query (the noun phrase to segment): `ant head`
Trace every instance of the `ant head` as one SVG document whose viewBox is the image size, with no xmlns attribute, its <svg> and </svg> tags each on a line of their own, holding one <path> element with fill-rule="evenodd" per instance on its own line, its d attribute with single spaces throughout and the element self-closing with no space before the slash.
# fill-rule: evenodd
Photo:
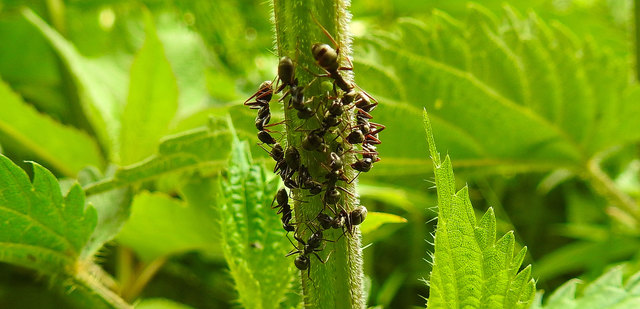
<svg viewBox="0 0 640 309">
<path fill-rule="evenodd" d="M 337 70 L 339 66 L 338 59 L 338 53 L 332 47 L 327 44 L 319 43 L 314 43 L 311 50 L 315 60 L 317 61 L 318 65 L 325 69 L 329 71 L 333 71 Z"/>
<path fill-rule="evenodd" d="M 270 90 L 272 90 L 272 81 L 268 80 L 261 83 L 261 85 L 259 87 L 259 92 L 264 93 Z"/>
<path fill-rule="evenodd" d="M 296 267 L 300 270 L 305 270 L 309 268 L 310 264 L 310 260 L 307 256 L 303 255 L 299 255 L 295 260 L 294 263 Z"/>
</svg>

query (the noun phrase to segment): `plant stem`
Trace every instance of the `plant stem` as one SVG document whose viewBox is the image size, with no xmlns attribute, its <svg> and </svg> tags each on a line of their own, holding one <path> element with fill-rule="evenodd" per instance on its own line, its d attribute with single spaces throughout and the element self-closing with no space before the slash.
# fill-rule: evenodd
<svg viewBox="0 0 640 309">
<path fill-rule="evenodd" d="M 273 7 L 278 55 L 291 57 L 296 65 L 296 76 L 301 86 L 312 84 L 304 90 L 305 98 L 318 97 L 327 92 L 322 90 L 322 83 L 331 82 L 329 78 L 315 78 L 308 70 L 322 75 L 323 70 L 315 64 L 311 51 L 312 44 L 319 42 L 334 45 L 314 21 L 313 16 L 330 33 L 339 45 L 339 57 L 342 65 L 347 67 L 350 54 L 350 38 L 347 30 L 350 17 L 348 0 L 313 0 L 303 1 L 273 0 Z M 342 230 L 326 230 L 323 238 L 336 241 L 327 243 L 320 255 L 324 259 L 331 255 L 324 265 L 313 256 L 311 262 L 310 280 L 306 270 L 301 272 L 305 308 L 365 308 L 360 231 L 356 229 L 355 234 L 342 236 Z M 307 121 L 300 121 L 294 108 L 285 108 L 285 118 L 287 125 L 287 143 L 300 151 L 302 164 L 308 167 L 311 174 L 315 180 L 322 182 L 328 171 L 321 163 L 327 165 L 329 153 L 311 152 L 302 149 L 301 145 L 304 138 L 310 131 L 319 127 L 319 120 L 313 117 Z M 322 194 L 308 196 L 308 191 L 294 190 L 294 209 L 296 222 L 307 222 L 314 219 L 321 210 L 330 211 L 322 206 Z M 342 193 L 342 201 L 338 203 L 348 211 L 357 207 L 356 186 L 355 181 L 350 184 L 345 183 L 339 185 L 354 195 Z M 343 158 L 345 177 L 352 179 L 357 175 L 349 166 L 356 158 L 346 154 Z M 307 240 L 312 232 L 302 224 L 298 228 L 297 235 L 302 239 Z M 330 151 L 334 150 L 340 139 L 334 139 L 335 134 L 326 134 L 325 139 L 329 144 Z M 354 113 L 345 112 L 342 117 L 342 123 L 351 123 Z M 322 106 L 313 106 L 319 114 L 327 109 Z M 327 102 L 313 102 L 326 106 Z M 343 145 L 344 149 L 350 149 L 351 145 Z M 353 78 L 345 74 L 345 79 Z"/>
<path fill-rule="evenodd" d="M 118 309 L 133 309 L 133 307 L 125 301 L 113 291 L 103 284 L 100 274 L 95 274 L 92 272 L 98 269 L 101 270 L 99 266 L 89 263 L 90 264 L 78 267 L 79 271 L 75 275 L 75 280 L 84 288 L 88 289 L 88 293 L 94 294 L 113 308 Z"/>
<path fill-rule="evenodd" d="M 587 173 L 594 187 L 597 191 L 630 217 L 634 218 L 636 228 L 640 222 L 640 206 L 630 197 L 616 187 L 612 179 L 602 170 L 600 166 L 603 160 L 617 149 L 613 149 L 595 155 L 587 164 Z"/>
<path fill-rule="evenodd" d="M 640 81 L 640 0 L 634 0 L 634 13 L 635 35 L 635 41 L 636 71 L 636 77 L 637 81 Z"/>
</svg>

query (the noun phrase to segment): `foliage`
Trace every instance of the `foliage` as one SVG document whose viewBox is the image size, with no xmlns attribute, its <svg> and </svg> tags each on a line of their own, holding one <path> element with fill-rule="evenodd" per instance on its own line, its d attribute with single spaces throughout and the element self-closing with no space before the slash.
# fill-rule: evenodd
<svg viewBox="0 0 640 309">
<path fill-rule="evenodd" d="M 230 271 L 239 294 L 239 302 L 246 308 L 278 308 L 295 276 L 292 260 L 282 258 L 290 248 L 290 244 L 282 229 L 280 219 L 273 215 L 274 211 L 270 206 L 280 183 L 278 178 L 269 175 L 263 167 L 253 163 L 249 153 L 247 144 L 236 141 L 228 168 L 221 181 L 220 219 L 223 252 L 229 264 Z"/>
<path fill-rule="evenodd" d="M 285 236 L 275 209 L 269 209 L 278 182 L 268 176 L 271 159 L 256 143 L 254 113 L 240 105 L 263 80 L 273 80 L 277 67 L 270 7 L 261 0 L 173 1 L 11 1 L 1 2 L 0 8 L 0 71 L 0 308 L 229 308 L 239 303 L 246 308 L 299 308 L 301 298 L 292 257 L 283 257 L 293 248 Z M 355 82 L 379 101 L 373 120 L 386 126 L 379 149 L 382 161 L 358 178 L 357 196 L 370 212 L 362 226 L 365 291 L 369 307 L 404 308 L 425 304 L 420 295 L 430 295 L 430 308 L 460 296 L 446 306 L 526 307 L 536 287 L 540 290 L 531 308 L 637 308 L 636 284 L 640 267 L 639 153 L 640 89 L 632 71 L 631 1 L 485 1 L 481 5 L 460 1 L 362 1 L 351 3 Z M 288 33 L 301 33 L 308 42 L 288 47 L 307 70 L 317 72 L 307 46 L 315 41 L 329 42 L 314 22 L 305 23 L 306 6 L 294 7 L 301 26 Z M 423 143 L 423 108 L 429 112 L 436 144 Z M 433 166 L 425 154 L 436 147 L 452 156 Z M 274 100 L 271 105 L 274 122 L 281 121 L 286 110 Z M 438 195 L 423 181 L 434 169 Z M 424 241 L 433 230 L 438 226 L 434 245 Z M 424 252 L 433 252 L 433 266 L 424 262 Z M 458 241 L 462 246 L 449 247 L 445 240 Z M 430 288 L 415 279 L 430 278 Z M 335 35 L 329 19 L 321 21 Z"/>
<path fill-rule="evenodd" d="M 616 267 L 604 274 L 596 280 L 585 287 L 580 297 L 576 295 L 577 286 L 580 280 L 571 280 L 560 287 L 550 295 L 544 307 L 538 302 L 531 308 L 543 308 L 548 309 L 563 308 L 637 308 L 640 304 L 640 295 L 638 289 L 638 285 L 640 277 L 640 273 L 633 274 L 623 286 L 623 272 L 621 267 Z"/>
<path fill-rule="evenodd" d="M 0 193 L 0 201 L 2 212 L 1 241 L 3 245 L 1 250 L 2 261 L 10 262 L 32 268 L 48 274 L 55 274 L 61 271 L 70 275 L 75 275 L 80 253 L 87 242 L 96 224 L 97 217 L 95 209 L 91 207 L 85 208 L 83 191 L 79 185 L 72 186 L 66 196 L 62 195 L 59 185 L 54 175 L 40 165 L 33 163 L 34 175 L 32 184 L 26 173 L 4 156 L 0 156 L 0 181 L 3 185 L 3 189 Z"/>
<path fill-rule="evenodd" d="M 526 253 L 526 246 L 514 254 L 515 238 L 511 231 L 496 241 L 496 222 L 493 210 L 489 209 L 477 223 L 466 187 L 456 192 L 454 176 L 449 155 L 441 163 L 439 153 L 437 152 L 429 119 L 425 111 L 424 118 L 430 153 L 434 165 L 435 181 L 438 192 L 438 225 L 434 236 L 435 246 L 432 272 L 429 279 L 430 293 L 427 308 L 438 308 L 482 307 L 491 308 L 528 308 L 535 295 L 535 282 L 531 277 L 531 266 L 520 269 Z"/>
<path fill-rule="evenodd" d="M 387 148 L 388 169 L 418 171 L 415 166 L 427 166 L 422 158 L 425 148 L 408 143 L 419 136 L 416 129 L 421 107 L 425 106 L 430 111 L 441 148 L 457 155 L 456 165 L 489 169 L 547 171 L 565 167 L 581 174 L 587 169 L 586 162 L 597 153 L 614 146 L 636 141 L 640 138 L 637 117 L 640 113 L 637 103 L 640 88 L 627 82 L 629 74 L 627 62 L 614 57 L 592 42 L 579 40 L 567 29 L 556 23 L 549 25 L 533 13 L 524 18 L 509 7 L 501 18 L 475 4 L 463 22 L 436 10 L 428 22 L 410 19 L 400 20 L 394 31 L 363 40 L 372 52 L 361 61 L 356 60 L 356 70 L 364 73 L 358 81 L 364 88 L 373 89 L 386 112 L 379 118 L 383 124 L 397 118 L 410 119 L 406 124 L 388 133 L 389 144 Z"/>
</svg>

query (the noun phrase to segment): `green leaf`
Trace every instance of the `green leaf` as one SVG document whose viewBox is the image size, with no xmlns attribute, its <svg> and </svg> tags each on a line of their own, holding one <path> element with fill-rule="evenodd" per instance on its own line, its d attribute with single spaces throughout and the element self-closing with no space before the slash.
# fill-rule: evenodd
<svg viewBox="0 0 640 309">
<path fill-rule="evenodd" d="M 124 165 L 135 163 L 153 154 L 160 138 L 167 133 L 169 125 L 175 114 L 178 107 L 178 94 L 177 83 L 171 67 L 165 55 L 163 46 L 157 36 L 151 15 L 148 12 L 145 16 L 146 26 L 146 41 L 136 56 L 131 69 L 128 100 L 122 116 L 122 123 L 120 153 L 120 163 Z"/>
<path fill-rule="evenodd" d="M 63 274 L 76 275 L 76 263 L 97 222 L 96 210 L 92 207 L 85 207 L 85 196 L 79 184 L 72 186 L 66 196 L 62 196 L 59 185 L 54 175 L 37 163 L 33 163 L 33 182 L 30 181 L 26 173 L 4 156 L 0 154 L 0 183 L 2 184 L 0 192 L 0 261 L 11 263 L 38 270 L 47 274 Z"/>
<path fill-rule="evenodd" d="M 136 304 L 135 309 L 191 309 L 192 307 L 172 301 L 172 300 L 160 298 L 150 298 L 148 299 L 144 299 Z"/>
<path fill-rule="evenodd" d="M 145 261 L 150 261 L 160 257 L 184 252 L 190 250 L 205 250 L 212 247 L 214 237 L 217 232 L 215 211 L 208 205 L 199 205 L 189 204 L 171 197 L 163 193 L 156 193 L 142 192 L 134 197 L 131 208 L 131 216 L 120 232 L 117 237 L 118 242 L 130 247 Z"/>
<path fill-rule="evenodd" d="M 564 284 L 553 292 L 544 306 L 537 304 L 537 308 L 552 309 L 571 309 L 575 308 L 586 309 L 605 309 L 609 308 L 624 309 L 632 309 L 640 307 L 640 291 L 639 284 L 640 272 L 634 275 L 623 285 L 623 273 L 621 267 L 615 267 L 585 287 L 580 296 L 576 295 L 577 286 L 580 280 L 573 279 Z"/>
<path fill-rule="evenodd" d="M 83 113 L 85 114 L 97 136 L 100 143 L 103 147 L 109 150 L 116 147 L 116 138 L 118 137 L 119 115 L 121 111 L 117 95 L 107 87 L 107 83 L 105 83 L 99 75 L 101 71 L 96 65 L 79 53 L 74 46 L 39 17 L 34 12 L 29 9 L 25 8 L 22 13 L 26 20 L 32 24 L 41 33 L 61 59 L 70 72 L 78 90 Z M 111 76 L 112 81 L 115 78 Z"/>
<path fill-rule="evenodd" d="M 456 192 L 455 183 L 451 162 L 448 156 L 442 162 L 436 149 L 429 119 L 425 110 L 424 119 L 429 149 L 433 161 L 438 200 L 438 221 L 435 236 L 435 252 L 433 256 L 433 266 L 430 279 L 430 295 L 428 301 L 428 308 L 528 308 L 535 295 L 535 282 L 531 277 L 531 266 L 519 271 L 526 252 L 526 246 L 514 255 L 515 238 L 511 231 L 496 241 L 496 219 L 491 207 L 478 222 L 477 222 L 466 187 Z"/>
<path fill-rule="evenodd" d="M 0 104 L 2 108 L 0 115 L 0 141 L 4 143 L 10 141 L 48 163 L 53 168 L 68 176 L 74 176 L 86 165 L 101 166 L 103 162 L 98 146 L 92 138 L 77 129 L 60 124 L 49 117 L 38 112 L 31 106 L 26 103 L 0 79 Z"/>
<path fill-rule="evenodd" d="M 206 128 L 200 128 L 167 137 L 160 143 L 158 152 L 143 161 L 117 170 L 112 178 L 84 186 L 86 193 L 90 195 L 135 183 L 156 179 L 169 173 L 199 171 L 204 174 L 210 175 L 221 168 L 228 157 L 231 147 L 231 133 L 227 121 L 213 118 Z"/>
<path fill-rule="evenodd" d="M 559 276 L 582 271 L 598 269 L 609 263 L 613 263 L 622 259 L 630 258 L 637 252 L 640 247 L 640 243 L 637 239 L 630 237 L 611 237 L 596 241 L 576 241 L 559 248 L 552 252 L 545 255 L 536 261 L 534 275 L 541 280 L 548 280 Z"/>
<path fill-rule="evenodd" d="M 280 219 L 275 210 L 270 207 L 278 187 L 279 179 L 267 172 L 263 166 L 253 164 L 247 145 L 236 140 L 227 173 L 222 177 L 221 184 L 223 198 L 219 205 L 223 251 L 239 294 L 239 302 L 246 308 L 278 308 L 295 276 L 293 260 L 283 257 L 292 247 L 285 235 Z"/>
<path fill-rule="evenodd" d="M 369 244 L 390 238 L 392 234 L 407 223 L 407 219 L 393 214 L 376 212 L 369 212 L 365 221 L 360 225 L 360 229 L 363 236 L 363 241 L 365 244 Z"/>
<path fill-rule="evenodd" d="M 550 26 L 532 13 L 521 19 L 513 9 L 507 8 L 503 18 L 498 18 L 477 5 L 472 5 L 467 20 L 458 21 L 437 10 L 426 22 L 403 18 L 389 33 L 362 39 L 354 69 L 359 86 L 370 91 L 380 104 L 374 115 L 376 121 L 390 128 L 379 135 L 383 143 L 380 147 L 382 161 L 375 167 L 377 174 L 418 174 L 429 170 L 430 165 L 424 158 L 425 146 L 414 142 L 420 138 L 420 113 L 425 106 L 429 111 L 440 150 L 457 155 L 453 163 L 458 167 L 473 167 L 487 170 L 532 171 L 546 171 L 562 168 L 578 171 L 585 169 L 585 162 L 596 154 L 611 147 L 640 140 L 640 104 L 640 90 L 637 84 L 628 83 L 629 67 L 625 61 L 608 53 L 599 46 L 572 37 L 569 31 L 556 24 Z M 358 74 L 362 70 L 368 74 Z"/>
<path fill-rule="evenodd" d="M 82 253 L 82 257 L 89 257 L 94 255 L 107 242 L 113 239 L 119 232 L 129 217 L 132 198 L 132 190 L 129 186 L 97 194 L 91 195 L 87 197 L 87 203 L 93 206 L 96 210 L 98 217 L 98 221 L 95 229 Z M 87 168 L 80 172 L 78 179 L 81 185 L 91 183 L 103 178 L 99 171 L 91 168 Z"/>
<path fill-rule="evenodd" d="M 375 231 L 385 224 L 396 224 L 405 223 L 408 221 L 404 218 L 393 214 L 388 213 L 374 212 L 369 212 L 365 221 L 360 225 L 360 229 L 363 235 L 368 236 L 366 235 Z"/>
</svg>

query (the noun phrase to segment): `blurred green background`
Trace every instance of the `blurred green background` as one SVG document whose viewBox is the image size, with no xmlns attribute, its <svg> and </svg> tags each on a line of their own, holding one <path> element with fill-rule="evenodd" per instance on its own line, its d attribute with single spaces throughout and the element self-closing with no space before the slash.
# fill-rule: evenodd
<svg viewBox="0 0 640 309">
<path fill-rule="evenodd" d="M 54 49 L 44 36 L 20 14 L 20 7 L 28 6 L 68 40 L 87 61 L 90 75 L 99 82 L 112 104 L 126 102 L 129 68 L 144 39 L 143 9 L 148 9 L 153 15 L 159 36 L 178 82 L 180 123 L 173 128 L 175 132 L 204 124 L 210 111 L 229 107 L 242 128 L 253 119 L 238 106 L 264 81 L 275 77 L 277 61 L 273 46 L 274 37 L 269 5 L 264 0 L 168 1 L 73 0 L 25 1 L 4 1 L 0 2 L 0 77 L 17 93 L 40 112 L 61 123 L 95 134 L 80 111 L 77 85 Z M 578 171 L 561 168 L 520 169 L 514 164 L 500 162 L 483 166 L 456 165 L 456 159 L 466 155 L 456 151 L 455 137 L 439 139 L 437 127 L 435 139 L 443 144 L 438 148 L 452 156 L 460 185 L 469 184 L 472 201 L 479 213 L 491 206 L 497 211 L 499 235 L 513 228 L 519 242 L 530 247 L 526 263 L 532 263 L 538 289 L 550 291 L 571 278 L 593 279 L 609 266 L 624 262 L 631 270 L 640 268 L 640 243 L 637 226 L 626 226 L 613 218 L 607 200 L 595 191 Z M 402 140 L 381 139 L 390 145 L 403 144 L 403 148 L 381 146 L 383 161 L 370 173 L 361 176 L 363 203 L 371 210 L 392 213 L 407 219 L 409 223 L 385 225 L 365 238 L 364 245 L 374 240 L 374 245 L 365 249 L 365 271 L 369 284 L 369 305 L 387 308 L 409 308 L 424 305 L 429 288 L 420 280 L 429 276 L 428 253 L 433 251 L 430 234 L 434 231 L 435 198 L 422 127 L 405 128 L 416 133 Z M 572 32 L 575 40 L 590 42 L 624 69 L 620 79 L 633 80 L 630 70 L 634 52 L 632 2 L 623 0 L 565 0 L 501 1 L 487 0 L 480 4 L 498 16 L 503 16 L 505 3 L 524 16 L 534 11 L 545 22 L 562 24 Z M 389 71 L 404 85 L 410 85 L 415 76 L 389 64 L 391 58 L 376 50 L 375 38 L 397 37 L 399 24 L 411 20 L 426 23 L 434 18 L 434 8 L 462 22 L 469 16 L 468 1 L 403 0 L 389 1 L 355 0 L 352 4 L 356 81 L 361 81 L 372 94 L 392 94 L 394 89 L 384 89 L 384 83 L 366 75 L 368 64 L 382 72 Z M 237 297 L 222 255 L 193 251 L 172 256 L 141 293 L 143 298 L 166 298 L 197 308 L 232 308 Z M 49 283 L 32 271 L 0 263 L 0 308 L 72 308 L 61 291 L 49 287 Z M 635 144 L 627 144 L 604 162 L 603 167 L 620 189 L 637 201 L 640 196 L 640 148 Z M 2 132 L 0 138 L 3 153 L 18 163 L 28 160 L 41 161 L 42 157 L 26 149 Z M 407 161 L 402 169 L 385 168 L 385 150 L 392 157 L 400 157 L 390 149 L 414 153 L 421 161 Z M 113 274 L 121 245 L 116 240 L 101 251 L 100 263 Z M 394 131 L 394 121 L 383 117 L 388 131 Z M 66 174 L 45 162 L 46 166 L 62 177 Z M 251 133 L 244 136 L 255 147 L 255 136 Z M 254 147 L 254 157 L 264 158 L 265 154 Z M 411 48 L 399 43 L 390 47 L 402 50 Z M 374 113 L 385 115 L 383 105 Z M 543 94 L 547 89 L 532 89 Z"/>
</svg>

